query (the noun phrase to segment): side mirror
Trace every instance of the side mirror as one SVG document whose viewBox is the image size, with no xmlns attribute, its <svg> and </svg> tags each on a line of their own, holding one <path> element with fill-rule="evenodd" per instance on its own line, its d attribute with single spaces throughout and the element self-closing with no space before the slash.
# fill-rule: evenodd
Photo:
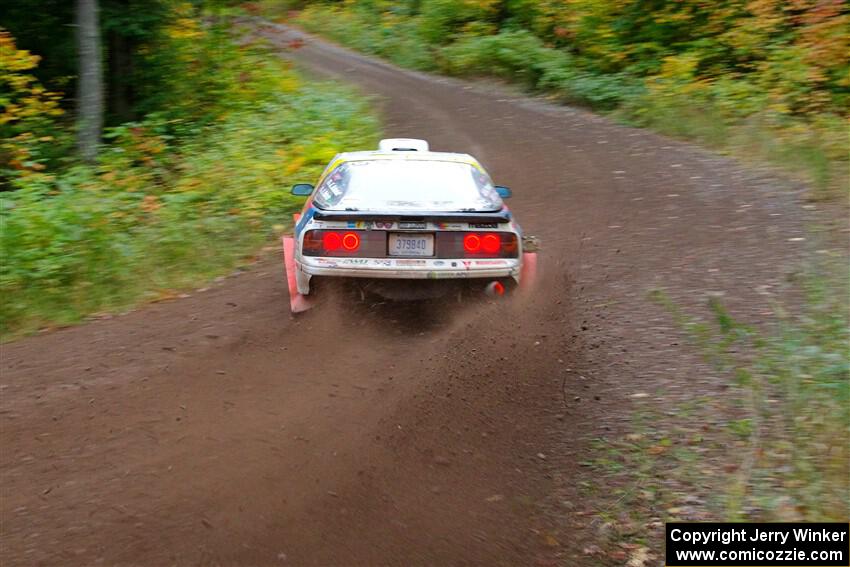
<svg viewBox="0 0 850 567">
<path fill-rule="evenodd" d="M 504 199 L 512 197 L 512 192 L 510 188 L 503 186 L 495 186 L 494 188 L 500 197 Z"/>
<path fill-rule="evenodd" d="M 311 195 L 315 186 L 305 183 L 300 183 L 294 185 L 291 190 L 291 195 L 298 196 L 307 197 Z"/>
</svg>

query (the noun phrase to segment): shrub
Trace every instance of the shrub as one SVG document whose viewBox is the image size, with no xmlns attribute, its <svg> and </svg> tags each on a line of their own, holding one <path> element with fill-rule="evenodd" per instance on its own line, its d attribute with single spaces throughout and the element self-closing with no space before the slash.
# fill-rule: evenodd
<svg viewBox="0 0 850 567">
<path fill-rule="evenodd" d="M 15 181 L 15 191 L 3 193 L 0 202 L 0 294 L 0 331 L 9 335 L 49 323 L 68 323 L 97 311 L 125 308 L 142 299 L 166 295 L 232 269 L 271 236 L 273 226 L 288 223 L 290 213 L 302 204 L 288 194 L 292 182 L 313 179 L 340 148 L 373 147 L 377 138 L 377 125 L 364 103 L 345 90 L 330 85 L 304 82 L 277 57 L 247 46 L 232 49 L 241 56 L 226 63 L 243 80 L 222 90 L 215 120 L 184 110 L 149 115 L 145 120 L 110 129 L 97 166 L 76 165 L 58 172 L 37 172 Z"/>
<path fill-rule="evenodd" d="M 527 30 L 512 30 L 489 36 L 463 37 L 440 51 L 441 68 L 445 72 L 457 75 L 489 75 L 521 83 L 531 90 L 555 94 L 564 101 L 587 105 L 600 109 L 612 109 L 631 97 L 643 91 L 640 81 L 625 74 L 600 75 L 583 70 L 574 58 L 565 51 L 546 47 L 541 40 Z"/>
<path fill-rule="evenodd" d="M 427 71 L 435 68 L 433 54 L 419 27 L 419 19 L 403 16 L 391 10 L 376 12 L 366 9 L 346 9 L 342 6 L 316 4 L 306 7 L 298 16 L 298 23 L 309 31 L 322 35 L 365 53 L 384 57 L 402 66 L 419 70 Z"/>
</svg>

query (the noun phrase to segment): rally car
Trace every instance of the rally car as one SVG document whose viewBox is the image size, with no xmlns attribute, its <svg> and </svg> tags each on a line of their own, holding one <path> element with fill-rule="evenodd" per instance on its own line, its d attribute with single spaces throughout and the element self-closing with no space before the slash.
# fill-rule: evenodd
<svg viewBox="0 0 850 567">
<path fill-rule="evenodd" d="M 371 293 L 391 299 L 421 299 L 441 296 L 451 292 L 502 295 L 521 284 L 525 287 L 533 277 L 536 257 L 503 199 L 512 196 L 508 187 L 494 186 L 481 164 L 471 155 L 430 151 L 427 141 L 412 139 L 387 139 L 380 142 L 377 151 L 344 152 L 334 157 L 321 175 L 316 186 L 299 183 L 292 188 L 293 195 L 308 197 L 301 213 L 295 215 L 294 235 L 283 237 L 284 258 L 292 312 L 305 311 L 322 284 L 344 282 L 358 290 L 362 298 Z"/>
</svg>

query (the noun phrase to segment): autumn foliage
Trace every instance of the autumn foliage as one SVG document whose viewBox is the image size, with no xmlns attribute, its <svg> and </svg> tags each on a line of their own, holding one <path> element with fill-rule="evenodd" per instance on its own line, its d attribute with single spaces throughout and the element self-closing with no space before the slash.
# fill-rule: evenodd
<svg viewBox="0 0 850 567">
<path fill-rule="evenodd" d="M 370 147 L 376 143 L 377 126 L 364 103 L 343 88 L 306 81 L 266 47 L 235 37 L 230 25 L 211 25 L 192 15 L 191 5 L 177 4 L 153 44 L 145 44 L 145 63 L 162 78 L 148 91 L 138 90 L 140 119 L 107 127 L 96 164 L 81 163 L 73 153 L 73 127 L 60 94 L 47 91 L 35 77 L 39 57 L 16 48 L 10 33 L 0 32 L 0 245 L 0 336 L 30 331 L 41 326 L 74 322 L 92 313 L 125 309 L 140 301 L 168 297 L 230 271 L 251 256 L 291 219 L 291 212 L 303 203 L 288 193 L 293 182 L 313 179 L 340 147 Z"/>
<path fill-rule="evenodd" d="M 55 119 L 64 113 L 58 104 L 62 94 L 47 91 L 31 73 L 37 67 L 40 57 L 17 48 L 13 39 L 9 33 L 0 28 L 0 168 L 5 169 L 7 175 L 15 173 L 22 175 L 44 169 L 44 150 L 46 145 L 54 141 Z"/>
<path fill-rule="evenodd" d="M 835 186 L 847 181 L 847 122 L 850 105 L 850 10 L 843 0 L 653 0 L 429 0 L 397 2 L 378 0 L 350 0 L 341 3 L 307 2 L 295 23 L 361 50 L 389 58 L 400 65 L 458 75 L 494 76 L 521 83 L 532 91 L 604 111 L 615 111 L 617 117 L 680 137 L 691 138 L 740 156 L 772 161 L 805 175 L 820 187 Z"/>
</svg>

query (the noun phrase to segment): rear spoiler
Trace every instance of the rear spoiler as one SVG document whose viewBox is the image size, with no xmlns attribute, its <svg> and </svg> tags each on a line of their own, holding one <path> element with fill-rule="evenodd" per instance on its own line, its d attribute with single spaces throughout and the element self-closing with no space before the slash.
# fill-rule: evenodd
<svg viewBox="0 0 850 567">
<path fill-rule="evenodd" d="M 511 212 L 506 210 L 491 212 L 425 212 L 413 214 L 401 213 L 384 213 L 349 211 L 331 211 L 316 209 L 313 218 L 317 220 L 342 221 L 384 221 L 388 222 L 397 221 L 465 222 L 480 223 L 508 223 L 511 219 Z"/>
</svg>

